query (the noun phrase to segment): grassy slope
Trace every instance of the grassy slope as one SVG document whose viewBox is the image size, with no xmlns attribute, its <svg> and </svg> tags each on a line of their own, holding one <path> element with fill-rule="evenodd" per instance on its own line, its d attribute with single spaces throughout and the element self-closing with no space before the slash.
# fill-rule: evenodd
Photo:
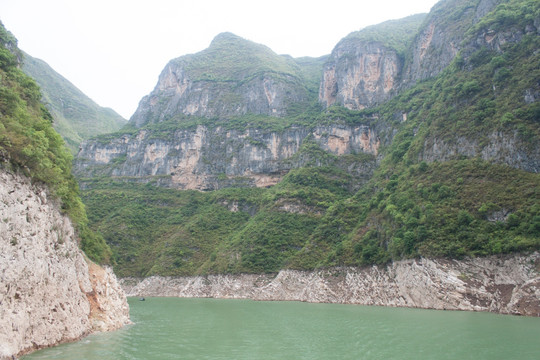
<svg viewBox="0 0 540 360">
<path fill-rule="evenodd" d="M 36 80 L 40 87 L 43 95 L 43 100 L 54 119 L 54 127 L 61 134 L 70 150 L 74 153 L 78 150 L 79 144 L 84 140 L 96 135 L 113 132 L 121 128 L 127 121 L 111 109 L 100 107 L 66 79 L 52 69 L 49 65 L 43 61 L 24 54 L 23 71 Z"/>
<path fill-rule="evenodd" d="M 299 66 L 285 57 L 277 55 L 269 48 L 263 45 L 252 42 L 230 33 L 222 33 L 215 38 L 207 49 L 196 54 L 184 56 L 174 60 L 183 64 L 190 77 L 194 81 L 204 80 L 209 81 L 246 81 L 263 73 L 269 73 L 275 76 L 291 76 L 301 80 L 301 71 Z"/>
<path fill-rule="evenodd" d="M 422 23 L 426 17 L 426 14 L 415 14 L 402 19 L 395 20 L 391 20 L 375 25 L 369 26 L 346 36 L 342 41 L 356 40 L 380 42 L 389 47 L 393 48 L 400 54 L 404 53 Z"/>
</svg>

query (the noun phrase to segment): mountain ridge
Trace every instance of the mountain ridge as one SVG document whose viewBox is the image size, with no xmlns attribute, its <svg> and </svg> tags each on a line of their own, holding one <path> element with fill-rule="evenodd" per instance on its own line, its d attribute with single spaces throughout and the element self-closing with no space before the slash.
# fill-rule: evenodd
<svg viewBox="0 0 540 360">
<path fill-rule="evenodd" d="M 61 134 L 72 153 L 76 154 L 82 141 L 96 135 L 113 132 L 121 128 L 127 121 L 117 114 L 113 109 L 101 107 L 83 93 L 70 82 L 59 74 L 44 61 L 33 57 L 28 54 L 24 53 L 24 57 L 22 69 L 27 74 L 36 80 L 41 89 L 44 102 L 54 119 L 53 126 Z"/>
<path fill-rule="evenodd" d="M 264 45 L 257 44 L 230 33 L 223 33 L 216 36 L 208 48 L 195 54 L 185 55 L 170 61 L 160 75 L 157 85 L 152 92 L 141 100 L 138 108 L 130 120 L 130 124 L 138 128 L 150 123 L 154 123 L 170 119 L 177 114 L 210 118 L 219 117 L 241 116 L 252 114 L 282 117 L 288 113 L 289 105 L 307 105 L 313 96 L 304 83 L 303 78 L 306 73 L 301 71 L 300 65 L 285 56 L 280 56 Z"/>
</svg>

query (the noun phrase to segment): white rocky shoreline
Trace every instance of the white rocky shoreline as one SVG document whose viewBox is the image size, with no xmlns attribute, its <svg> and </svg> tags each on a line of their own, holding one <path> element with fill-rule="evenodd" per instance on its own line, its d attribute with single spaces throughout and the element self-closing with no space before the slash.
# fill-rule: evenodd
<svg viewBox="0 0 540 360">
<path fill-rule="evenodd" d="M 336 268 L 314 271 L 283 270 L 276 274 L 208 275 L 204 276 L 170 277 L 154 276 L 142 279 L 132 278 L 122 278 L 119 282 L 128 296 L 141 297 L 161 296 L 166 297 L 221 298 L 351 304 L 455 310 L 480 311 L 529 316 L 540 316 L 540 253 L 535 252 L 527 255 L 509 255 L 459 260 L 437 259 L 419 259 L 398 261 L 383 267 L 348 268 Z"/>
</svg>

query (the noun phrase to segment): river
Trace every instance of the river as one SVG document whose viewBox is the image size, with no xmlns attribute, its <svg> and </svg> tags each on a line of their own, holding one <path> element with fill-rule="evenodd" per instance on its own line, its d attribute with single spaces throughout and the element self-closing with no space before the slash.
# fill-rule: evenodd
<svg viewBox="0 0 540 360">
<path fill-rule="evenodd" d="M 131 317 L 134 324 L 115 332 L 91 335 L 77 342 L 38 351 L 22 359 L 88 360 L 127 359 L 133 360 L 170 359 L 277 359 L 450 359 L 540 359 L 540 318 L 523 317 L 483 313 L 361 306 L 355 305 L 317 304 L 294 302 L 259 302 L 247 300 L 191 299 L 179 298 L 147 298 L 145 302 L 130 297 Z"/>
</svg>

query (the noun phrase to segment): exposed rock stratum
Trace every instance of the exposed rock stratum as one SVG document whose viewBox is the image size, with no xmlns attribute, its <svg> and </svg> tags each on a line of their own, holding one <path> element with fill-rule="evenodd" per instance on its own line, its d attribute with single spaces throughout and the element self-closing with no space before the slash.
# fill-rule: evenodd
<svg viewBox="0 0 540 360">
<path fill-rule="evenodd" d="M 154 276 L 143 279 L 125 278 L 120 281 L 128 296 L 164 296 L 230 298 L 262 300 L 318 302 L 435 309 L 485 311 L 507 314 L 540 316 L 540 254 L 536 252 L 527 256 L 515 255 L 457 260 L 418 259 L 397 261 L 383 267 L 374 266 L 363 268 L 337 268 L 314 271 L 282 270 L 277 274 L 214 275 L 186 277 L 164 277 Z"/>
<path fill-rule="evenodd" d="M 55 200 L 51 198 L 45 187 L 32 185 L 28 178 L 1 170 L 0 175 L 0 359 L 8 359 L 37 349 L 75 340 L 92 332 L 113 330 L 129 323 L 129 309 L 125 295 L 111 269 L 98 266 L 87 259 L 78 246 L 75 231 L 69 218 L 61 213 Z"/>
</svg>

